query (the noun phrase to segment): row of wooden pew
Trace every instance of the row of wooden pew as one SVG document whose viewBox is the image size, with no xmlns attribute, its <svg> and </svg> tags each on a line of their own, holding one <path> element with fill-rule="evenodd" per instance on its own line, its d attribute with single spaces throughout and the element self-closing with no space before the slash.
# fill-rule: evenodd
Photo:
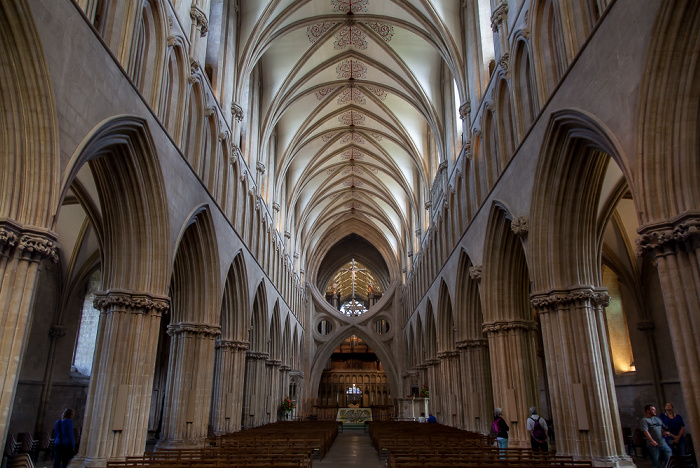
<svg viewBox="0 0 700 468">
<path fill-rule="evenodd" d="M 128 457 L 124 460 L 107 462 L 107 468 L 211 468 L 222 467 L 233 468 L 242 467 L 311 468 L 314 455 L 322 459 L 330 448 L 338 433 L 337 423 L 333 422 L 281 422 L 223 435 L 207 439 L 207 446 L 202 448 L 180 449 L 163 449 L 136 457 Z"/>
<path fill-rule="evenodd" d="M 484 435 L 437 424 L 421 424 L 413 422 L 370 422 L 369 427 L 370 438 L 381 460 L 386 456 L 387 468 L 450 467 L 507 467 L 512 468 L 591 467 L 592 463 L 588 461 L 575 460 L 571 457 L 555 455 L 549 452 L 542 452 L 516 448 L 500 449 L 494 446 L 494 439 Z"/>
</svg>

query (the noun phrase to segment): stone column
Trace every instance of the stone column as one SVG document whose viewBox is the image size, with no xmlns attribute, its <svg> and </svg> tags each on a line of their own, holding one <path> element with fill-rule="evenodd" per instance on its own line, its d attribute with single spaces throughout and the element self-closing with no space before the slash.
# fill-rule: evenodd
<svg viewBox="0 0 700 468">
<path fill-rule="evenodd" d="M 158 444 L 158 448 L 179 448 L 203 446 L 208 433 L 209 415 L 211 404 L 214 352 L 215 340 L 220 332 L 220 328 L 212 325 L 186 322 L 168 324 L 168 334 L 171 338 L 164 408 L 162 437 Z"/>
<path fill-rule="evenodd" d="M 484 339 L 474 339 L 457 342 L 457 347 L 459 354 L 460 373 L 463 377 L 462 388 L 462 401 L 460 405 L 464 408 L 463 419 L 463 428 L 469 430 L 486 434 L 490 431 L 491 424 L 493 417 L 493 393 L 491 383 L 491 373 L 489 362 L 488 341 Z"/>
<path fill-rule="evenodd" d="M 656 327 L 652 321 L 642 321 L 637 324 L 637 329 L 643 332 L 647 343 L 647 348 L 650 354 L 650 362 L 652 370 L 653 381 L 656 395 L 656 398 L 660 405 L 665 403 L 666 401 L 664 389 L 662 385 L 661 368 L 654 331 Z"/>
<path fill-rule="evenodd" d="M 440 359 L 429 359 L 425 361 L 427 378 L 427 384 L 429 388 L 430 404 L 430 412 L 437 417 L 439 414 L 442 423 L 444 419 L 442 401 L 445 393 L 442 387 L 444 381 L 439 374 Z"/>
<path fill-rule="evenodd" d="M 529 413 L 527 409 L 538 401 L 536 374 L 536 350 L 534 334 L 537 327 L 535 321 L 512 319 L 514 320 L 484 323 L 483 328 L 488 338 L 490 359 L 491 363 L 494 406 L 502 408 L 504 412 L 504 418 L 510 425 L 509 438 L 509 447 L 530 447 L 529 435 L 526 429 L 526 419 Z"/>
<path fill-rule="evenodd" d="M 290 365 L 280 365 L 279 369 L 280 375 L 279 374 L 280 384 L 280 390 L 281 398 L 288 396 L 293 400 L 296 400 L 291 394 L 289 387 L 289 377 L 291 369 Z M 292 413 L 296 413 L 296 410 Z M 298 408 L 298 406 L 295 407 Z"/>
<path fill-rule="evenodd" d="M 461 412 L 457 409 L 461 407 L 457 402 L 461 400 L 461 395 L 462 389 L 459 380 L 458 368 L 459 362 L 458 358 L 459 354 L 457 351 L 447 351 L 438 353 L 441 386 L 442 397 L 441 398 L 442 405 L 443 423 L 452 426 L 458 426 L 461 419 Z"/>
<path fill-rule="evenodd" d="M 109 459 L 120 459 L 144 453 L 146 443 L 156 357 L 160 328 L 161 315 L 169 310 L 169 301 L 167 297 L 124 290 L 113 289 L 95 295 L 94 306 L 101 311 L 98 329 L 92 373 L 86 404 L 80 452 L 74 461 L 85 466 L 104 466 Z"/>
<path fill-rule="evenodd" d="M 284 396 L 280 396 L 280 380 L 279 369 L 281 365 L 281 361 L 276 359 L 269 359 L 265 361 L 266 370 L 265 387 L 265 393 L 266 397 L 264 415 L 264 424 L 277 421 L 277 412 Z"/>
<path fill-rule="evenodd" d="M 649 253 L 655 256 L 669 326 L 686 409 L 685 420 L 690 427 L 689 432 L 700 435 L 700 336 L 700 212 L 690 212 L 681 215 L 670 221 L 650 224 L 639 229 L 640 236 L 637 240 L 638 255 Z"/>
<path fill-rule="evenodd" d="M 22 357 L 31 323 L 31 314 L 41 260 L 48 259 L 58 262 L 56 235 L 52 232 L 41 228 L 24 226 L 9 219 L 0 219 L 0 435 L 3 442 L 6 438 L 21 365 Z"/>
<path fill-rule="evenodd" d="M 243 417 L 244 423 L 247 427 L 253 427 L 263 424 L 263 418 L 265 411 L 265 387 L 266 383 L 265 376 L 265 362 L 268 358 L 268 354 L 249 350 L 246 354 L 246 372 L 245 376 L 244 413 Z"/>
<path fill-rule="evenodd" d="M 212 424 L 215 435 L 230 433 L 240 430 L 241 423 L 243 392 L 243 386 L 245 371 L 245 357 L 249 342 L 234 340 L 217 340 L 215 348 L 214 392 L 212 406 Z"/>
<path fill-rule="evenodd" d="M 509 54 L 509 47 L 510 47 L 508 35 L 509 35 L 508 20 L 508 4 L 507 0 L 503 0 L 494 8 L 491 20 L 492 31 L 497 34 L 499 38 L 500 56 L 499 62 L 508 60 Z"/>
<path fill-rule="evenodd" d="M 553 417 L 557 434 L 556 441 L 558 453 L 580 459 L 594 460 L 594 466 L 633 466 L 624 450 L 605 320 L 604 309 L 610 301 L 605 289 L 582 286 L 564 290 L 551 291 L 532 295 L 532 306 L 538 311 L 543 339 Z"/>
</svg>

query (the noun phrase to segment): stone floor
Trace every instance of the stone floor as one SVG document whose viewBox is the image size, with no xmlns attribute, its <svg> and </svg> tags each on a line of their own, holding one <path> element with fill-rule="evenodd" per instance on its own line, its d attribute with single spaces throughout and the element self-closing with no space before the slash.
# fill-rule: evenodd
<svg viewBox="0 0 700 468">
<path fill-rule="evenodd" d="M 329 467 L 338 468 L 362 466 L 364 468 L 374 468 L 385 467 L 386 463 L 379 460 L 377 453 L 372 444 L 368 433 L 361 429 L 346 429 L 338 435 L 330 450 L 322 461 L 313 460 L 313 464 L 314 468 L 321 467 Z"/>
</svg>

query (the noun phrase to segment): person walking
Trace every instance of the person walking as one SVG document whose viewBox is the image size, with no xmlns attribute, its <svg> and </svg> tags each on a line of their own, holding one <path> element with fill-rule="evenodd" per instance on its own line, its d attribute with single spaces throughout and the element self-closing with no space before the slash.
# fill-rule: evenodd
<svg viewBox="0 0 700 468">
<path fill-rule="evenodd" d="M 530 408 L 531 415 L 527 421 L 527 430 L 531 438 L 531 446 L 532 450 L 537 450 L 545 452 L 548 452 L 547 434 L 548 428 L 546 421 L 538 415 L 538 410 L 534 406 Z"/>
<path fill-rule="evenodd" d="M 66 408 L 63 413 L 61 419 L 57 420 L 54 426 L 54 455 L 53 468 L 66 468 L 74 454 L 75 446 L 73 421 L 74 409 Z"/>
</svg>

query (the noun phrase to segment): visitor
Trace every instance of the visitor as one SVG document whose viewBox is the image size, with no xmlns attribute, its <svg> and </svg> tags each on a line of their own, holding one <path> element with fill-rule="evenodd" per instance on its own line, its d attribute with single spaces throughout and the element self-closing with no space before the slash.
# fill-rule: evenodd
<svg viewBox="0 0 700 468">
<path fill-rule="evenodd" d="M 682 456 L 686 455 L 686 451 L 685 428 L 683 419 L 680 414 L 675 414 L 672 403 L 666 403 L 665 408 L 665 413 L 662 414 L 660 418 L 670 434 L 666 438 L 666 442 L 670 447 L 673 454 Z"/>
<path fill-rule="evenodd" d="M 426 421 L 425 413 L 423 411 L 418 419 L 419 424 L 420 423 L 425 423 Z"/>
<path fill-rule="evenodd" d="M 436 423 L 438 422 L 436 417 L 431 413 L 429 413 L 429 415 L 427 419 L 427 423 Z"/>
<path fill-rule="evenodd" d="M 495 408 L 494 413 L 494 421 L 492 425 L 492 431 L 496 436 L 498 447 L 503 449 L 508 447 L 508 435 L 509 427 L 505 421 L 503 417 L 503 410 L 500 408 Z"/>
<path fill-rule="evenodd" d="M 54 455 L 53 468 L 63 468 L 67 467 L 74 454 L 75 446 L 73 420 L 74 410 L 69 408 L 64 410 L 61 419 L 57 420 L 54 427 Z"/>
<path fill-rule="evenodd" d="M 545 452 L 548 452 L 547 434 L 548 428 L 546 421 L 538 415 L 538 411 L 536 407 L 530 407 L 531 416 L 527 421 L 527 431 L 529 432 L 531 440 L 531 446 L 532 450 L 537 450 Z"/>
<path fill-rule="evenodd" d="M 646 416 L 641 419 L 640 427 L 647 441 L 647 445 L 652 461 L 653 468 L 660 468 L 665 465 L 672 453 L 664 438 L 670 433 L 663 427 L 663 422 L 657 416 L 657 409 L 652 405 L 645 405 L 645 410 Z"/>
</svg>

